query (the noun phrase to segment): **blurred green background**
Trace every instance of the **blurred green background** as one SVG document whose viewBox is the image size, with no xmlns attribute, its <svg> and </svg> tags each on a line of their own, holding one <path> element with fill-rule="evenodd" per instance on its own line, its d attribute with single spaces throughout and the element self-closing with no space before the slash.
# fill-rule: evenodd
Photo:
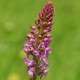
<svg viewBox="0 0 80 80">
<path fill-rule="evenodd" d="M 25 54 L 23 51 L 23 45 L 25 41 L 27 41 L 26 37 L 25 37 L 27 33 L 30 33 L 29 25 L 35 25 L 34 22 L 34 20 L 38 18 L 38 14 L 48 0 L 0 0 L 0 80 L 28 80 L 28 78 L 26 70 L 26 65 L 24 64 L 24 60 Z M 80 80 L 80 0 L 50 0 L 54 2 L 55 6 L 55 14 L 54 23 L 55 23 L 53 26 L 52 31 L 51 33 L 53 34 L 51 46 L 52 48 L 52 54 L 49 56 L 48 61 L 51 63 L 49 67 L 49 73 L 47 77 L 43 78 L 43 80 Z"/>
</svg>

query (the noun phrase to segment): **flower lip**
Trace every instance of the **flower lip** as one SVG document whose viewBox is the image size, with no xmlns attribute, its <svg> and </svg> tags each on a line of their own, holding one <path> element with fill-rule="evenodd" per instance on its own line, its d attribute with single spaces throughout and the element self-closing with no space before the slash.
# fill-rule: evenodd
<svg viewBox="0 0 80 80">
<path fill-rule="evenodd" d="M 38 55 L 39 57 L 39 52 L 36 50 L 34 50 L 33 53 L 33 55 L 37 57 Z"/>
<path fill-rule="evenodd" d="M 26 58 L 24 60 L 25 64 L 29 65 L 27 66 L 29 67 L 34 66 L 32 65 L 37 64 L 35 62 L 30 60 Z"/>
<path fill-rule="evenodd" d="M 33 76 L 35 73 L 35 69 L 34 68 L 30 68 L 28 71 L 28 75 L 31 76 Z"/>
</svg>

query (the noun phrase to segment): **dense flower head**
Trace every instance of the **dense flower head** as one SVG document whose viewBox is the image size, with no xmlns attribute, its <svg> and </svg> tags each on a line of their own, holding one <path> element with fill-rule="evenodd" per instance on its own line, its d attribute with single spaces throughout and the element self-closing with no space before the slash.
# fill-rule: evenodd
<svg viewBox="0 0 80 80">
<path fill-rule="evenodd" d="M 27 64 L 28 65 L 28 69 L 27 69 L 29 76 L 31 76 L 35 77 L 36 75 L 40 76 L 41 79 L 43 77 L 41 76 L 46 76 L 48 73 L 48 69 L 47 71 L 46 67 L 49 66 L 49 62 L 47 62 L 47 59 L 48 55 L 52 52 L 50 51 L 51 49 L 49 46 L 49 45 L 51 42 L 50 38 L 51 38 L 52 35 L 49 33 L 51 30 L 51 28 L 53 24 L 52 19 L 53 21 L 54 13 L 54 9 L 53 9 L 54 7 L 52 2 L 47 2 L 43 9 L 42 10 L 39 14 L 39 17 L 36 21 L 35 19 L 35 23 L 37 27 L 34 26 L 30 26 L 31 30 L 31 34 L 27 34 L 26 38 L 27 37 L 29 41 L 30 42 L 26 42 L 24 45 L 24 50 L 27 56 L 24 61 L 26 65 Z M 30 58 L 28 57 L 32 56 L 32 60 L 30 60 Z"/>
</svg>

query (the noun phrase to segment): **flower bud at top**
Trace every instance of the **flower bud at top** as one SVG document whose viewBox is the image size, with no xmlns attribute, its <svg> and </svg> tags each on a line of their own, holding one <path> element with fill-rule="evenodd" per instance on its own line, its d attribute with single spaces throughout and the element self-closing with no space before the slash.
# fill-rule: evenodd
<svg viewBox="0 0 80 80">
<path fill-rule="evenodd" d="M 33 42 L 34 44 L 35 41 L 36 40 L 31 38 L 30 41 L 31 42 Z"/>
<path fill-rule="evenodd" d="M 47 22 L 43 22 L 42 26 L 43 24 L 43 26 L 47 26 Z"/>
<path fill-rule="evenodd" d="M 48 22 L 48 26 L 49 26 L 53 25 L 53 22 Z"/>
<path fill-rule="evenodd" d="M 53 37 L 52 36 L 51 34 L 47 34 L 48 39 L 49 37 Z"/>
<path fill-rule="evenodd" d="M 49 32 L 49 30 L 44 30 L 44 34 L 45 33 Z"/>
<path fill-rule="evenodd" d="M 31 34 L 27 34 L 27 36 L 25 36 L 29 39 L 33 37 L 32 36 Z"/>
<path fill-rule="evenodd" d="M 50 39 L 48 38 L 44 38 L 44 42 L 48 41 Z"/>
<path fill-rule="evenodd" d="M 36 28 L 34 26 L 30 26 L 32 30 L 35 30 Z"/>
</svg>

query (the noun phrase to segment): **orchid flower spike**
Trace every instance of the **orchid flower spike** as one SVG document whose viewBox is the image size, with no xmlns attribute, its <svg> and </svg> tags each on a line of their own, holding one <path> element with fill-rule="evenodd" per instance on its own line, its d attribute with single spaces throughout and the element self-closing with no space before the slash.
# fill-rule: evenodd
<svg viewBox="0 0 80 80">
<path fill-rule="evenodd" d="M 36 21 L 35 19 L 35 23 L 37 27 L 33 26 L 30 26 L 31 30 L 31 34 L 27 34 L 26 38 L 27 37 L 29 41 L 24 43 L 24 50 L 25 52 L 27 57 L 24 59 L 25 64 L 27 64 L 28 68 L 27 67 L 28 74 L 30 78 L 30 80 L 35 80 L 38 78 L 36 77 L 42 78 L 42 77 L 47 75 L 48 73 L 47 67 L 49 66 L 49 62 L 47 62 L 47 59 L 49 55 L 51 52 L 50 50 L 52 49 L 49 47 L 49 45 L 51 42 L 50 38 L 53 36 L 49 33 L 51 30 L 53 23 L 52 21 L 54 16 L 54 7 L 52 2 L 47 2 L 43 9 L 42 10 L 39 14 L 39 17 Z M 30 61 L 30 56 L 32 56 L 32 58 Z"/>
</svg>

